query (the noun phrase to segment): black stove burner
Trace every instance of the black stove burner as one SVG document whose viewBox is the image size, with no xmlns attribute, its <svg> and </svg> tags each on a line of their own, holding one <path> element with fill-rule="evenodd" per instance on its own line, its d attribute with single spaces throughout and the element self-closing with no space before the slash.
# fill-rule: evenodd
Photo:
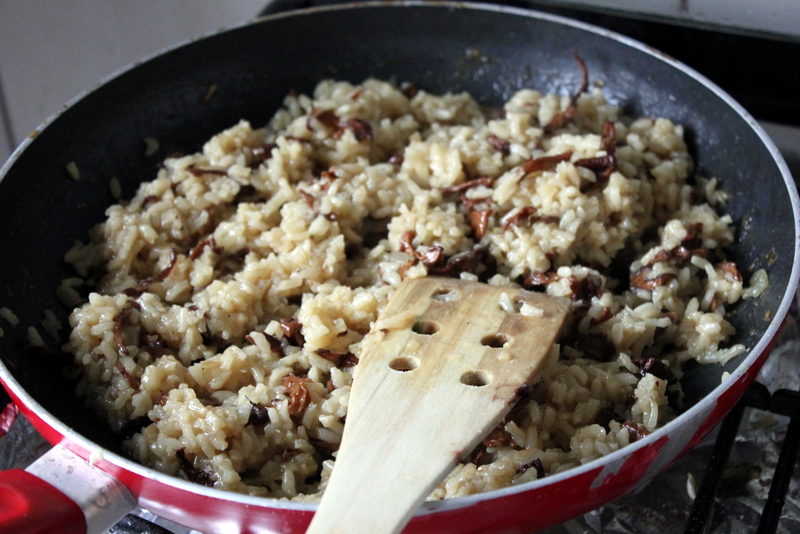
<svg viewBox="0 0 800 534">
<path fill-rule="evenodd" d="M 770 395 L 765 385 L 756 382 L 749 387 L 742 399 L 723 421 L 720 428 L 708 467 L 694 501 L 684 534 L 702 534 L 708 531 L 714 517 L 714 505 L 724 469 L 737 435 L 746 408 L 754 408 L 775 414 L 790 417 L 790 421 L 773 476 L 767 500 L 760 519 L 757 534 L 776 533 L 797 458 L 800 441 L 800 392 L 782 389 Z"/>
<path fill-rule="evenodd" d="M 171 531 L 132 514 L 129 514 L 115 525 L 115 526 L 108 530 L 106 534 L 173 534 Z"/>
</svg>

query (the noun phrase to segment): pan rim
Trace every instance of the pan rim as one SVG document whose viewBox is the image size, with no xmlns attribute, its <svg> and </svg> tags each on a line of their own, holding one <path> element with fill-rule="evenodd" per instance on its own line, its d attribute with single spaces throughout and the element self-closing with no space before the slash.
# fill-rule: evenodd
<svg viewBox="0 0 800 534">
<path fill-rule="evenodd" d="M 263 16 L 166 47 L 116 71 L 69 100 L 62 108 L 42 122 L 13 152 L 0 169 L 0 182 L 7 174 L 9 169 L 40 132 L 46 128 L 68 109 L 98 88 L 142 64 L 175 50 L 212 36 L 250 26 L 284 18 L 307 16 L 320 12 L 359 9 L 388 8 L 438 8 L 489 11 L 542 20 L 590 32 L 623 44 L 664 62 L 708 88 L 748 124 L 766 147 L 779 169 L 791 201 L 796 242 L 800 233 L 800 199 L 789 169 L 774 143 L 758 123 L 740 104 L 708 78 L 666 54 L 636 40 L 606 29 L 564 17 L 528 9 L 470 2 L 407 0 L 321 6 Z M 706 396 L 666 425 L 645 438 L 610 454 L 569 470 L 523 484 L 452 499 L 428 502 L 414 515 L 422 515 L 467 507 L 481 502 L 548 486 L 596 469 L 626 457 L 668 435 L 685 421 L 702 413 L 747 372 L 768 348 L 787 315 L 800 279 L 800 248 L 795 247 L 790 278 L 780 304 L 765 333 L 724 383 L 719 384 Z M 292 502 L 266 497 L 256 497 L 198 485 L 142 465 L 96 444 L 63 423 L 44 408 L 27 393 L 13 377 L 4 362 L 0 361 L 0 379 L 25 406 L 69 441 L 88 451 L 97 451 L 103 459 L 140 477 L 150 479 L 174 488 L 211 498 L 264 508 L 311 512 L 317 508 L 317 504 Z"/>
</svg>

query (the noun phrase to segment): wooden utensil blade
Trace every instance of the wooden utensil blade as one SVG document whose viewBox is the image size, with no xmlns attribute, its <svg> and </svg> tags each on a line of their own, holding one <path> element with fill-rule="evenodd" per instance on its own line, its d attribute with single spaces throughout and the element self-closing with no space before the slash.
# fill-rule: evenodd
<svg viewBox="0 0 800 534">
<path fill-rule="evenodd" d="M 307 532 L 313 534 L 346 532 L 371 534 L 400 532 L 414 512 L 439 482 L 502 420 L 548 356 L 570 306 L 566 300 L 513 288 L 492 286 L 460 280 L 428 277 L 403 281 L 366 338 L 354 377 L 342 442 L 321 503 Z"/>
</svg>

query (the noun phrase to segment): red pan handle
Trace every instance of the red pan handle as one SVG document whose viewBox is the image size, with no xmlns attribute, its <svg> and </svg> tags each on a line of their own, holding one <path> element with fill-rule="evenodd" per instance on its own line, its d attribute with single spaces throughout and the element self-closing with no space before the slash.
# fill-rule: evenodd
<svg viewBox="0 0 800 534">
<path fill-rule="evenodd" d="M 40 533 L 66 533 L 101 534 L 128 514 L 136 504 L 126 487 L 115 478 L 61 445 L 56 445 L 23 471 L 18 469 L 0 472 L 0 532 L 25 534 Z"/>
<path fill-rule="evenodd" d="M 87 528 L 85 516 L 80 506 L 54 486 L 32 474 L 20 469 L 0 472 L 0 531 L 24 534 L 52 533 L 56 534 L 85 533 Z"/>
</svg>

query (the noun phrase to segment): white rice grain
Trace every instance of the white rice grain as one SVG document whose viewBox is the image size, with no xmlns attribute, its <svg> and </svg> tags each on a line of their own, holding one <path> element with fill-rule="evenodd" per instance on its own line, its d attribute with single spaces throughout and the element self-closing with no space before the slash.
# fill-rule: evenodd
<svg viewBox="0 0 800 534">
<path fill-rule="evenodd" d="M 0 307 L 0 317 L 7 321 L 12 327 L 16 327 L 19 323 L 19 319 L 9 308 L 5 307 Z"/>
<path fill-rule="evenodd" d="M 72 161 L 67 163 L 65 167 L 66 170 L 72 179 L 76 181 L 80 179 L 81 175 L 76 162 Z"/>
</svg>

